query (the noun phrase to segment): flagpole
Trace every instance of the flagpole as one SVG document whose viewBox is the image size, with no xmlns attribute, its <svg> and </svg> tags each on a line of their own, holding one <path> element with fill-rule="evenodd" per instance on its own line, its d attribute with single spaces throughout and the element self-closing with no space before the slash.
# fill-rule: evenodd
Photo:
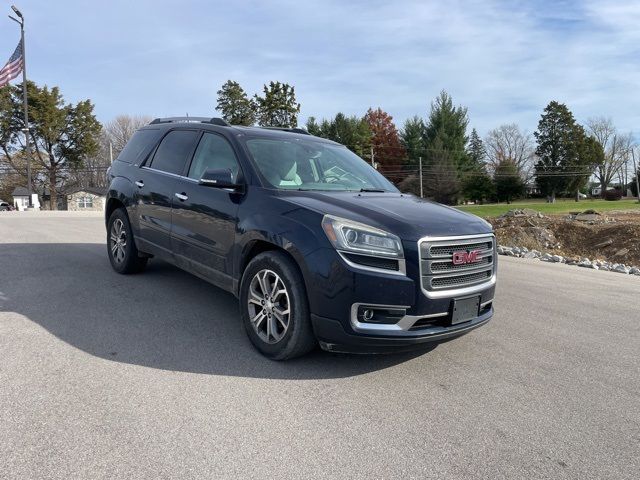
<svg viewBox="0 0 640 480">
<path fill-rule="evenodd" d="M 23 103 L 24 123 L 25 127 L 21 130 L 25 133 L 25 146 L 27 161 L 27 179 L 28 201 L 28 207 L 33 209 L 32 192 L 31 163 L 30 134 L 29 128 L 28 109 L 27 80 L 26 67 L 25 35 L 24 30 L 24 18 L 21 12 L 13 5 L 11 7 L 14 12 L 20 19 L 20 21 L 10 16 L 11 19 L 19 23 L 21 31 L 22 61 L 23 85 Z"/>
</svg>

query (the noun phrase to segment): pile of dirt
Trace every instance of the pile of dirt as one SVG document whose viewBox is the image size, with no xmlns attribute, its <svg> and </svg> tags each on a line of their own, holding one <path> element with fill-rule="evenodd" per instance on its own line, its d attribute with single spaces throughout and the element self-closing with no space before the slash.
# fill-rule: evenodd
<svg viewBox="0 0 640 480">
<path fill-rule="evenodd" d="M 614 212 L 603 215 L 593 211 L 573 213 L 567 216 L 545 216 L 538 213 L 516 211 L 488 221 L 493 224 L 499 245 L 524 247 L 569 257 L 584 257 L 634 265 L 640 265 L 640 213 L 628 212 Z"/>
</svg>

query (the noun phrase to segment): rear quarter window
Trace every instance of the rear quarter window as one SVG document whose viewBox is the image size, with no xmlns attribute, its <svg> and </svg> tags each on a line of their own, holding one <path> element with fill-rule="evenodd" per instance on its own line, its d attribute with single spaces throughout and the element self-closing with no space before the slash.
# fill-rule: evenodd
<svg viewBox="0 0 640 480">
<path fill-rule="evenodd" d="M 116 159 L 127 163 L 140 164 L 147 156 L 155 146 L 161 135 L 161 131 L 158 129 L 146 129 L 135 132 Z"/>
</svg>

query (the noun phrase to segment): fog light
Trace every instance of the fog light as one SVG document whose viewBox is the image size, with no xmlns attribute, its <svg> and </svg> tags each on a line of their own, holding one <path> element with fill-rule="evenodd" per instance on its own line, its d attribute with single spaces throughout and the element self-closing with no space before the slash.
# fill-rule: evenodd
<svg viewBox="0 0 640 480">
<path fill-rule="evenodd" d="M 404 309 L 387 308 L 371 306 L 359 306 L 357 313 L 357 319 L 359 322 L 389 324 L 395 324 L 406 314 L 406 310 Z"/>
</svg>

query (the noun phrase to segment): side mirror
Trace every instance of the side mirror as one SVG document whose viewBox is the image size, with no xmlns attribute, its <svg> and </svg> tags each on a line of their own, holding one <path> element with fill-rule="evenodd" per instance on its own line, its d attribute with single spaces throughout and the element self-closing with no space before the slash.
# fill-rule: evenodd
<svg viewBox="0 0 640 480">
<path fill-rule="evenodd" d="M 232 173 L 230 169 L 207 169 L 203 174 L 199 182 L 200 185 L 216 188 L 229 189 L 240 193 L 244 191 L 244 185 L 234 182 Z"/>
</svg>

